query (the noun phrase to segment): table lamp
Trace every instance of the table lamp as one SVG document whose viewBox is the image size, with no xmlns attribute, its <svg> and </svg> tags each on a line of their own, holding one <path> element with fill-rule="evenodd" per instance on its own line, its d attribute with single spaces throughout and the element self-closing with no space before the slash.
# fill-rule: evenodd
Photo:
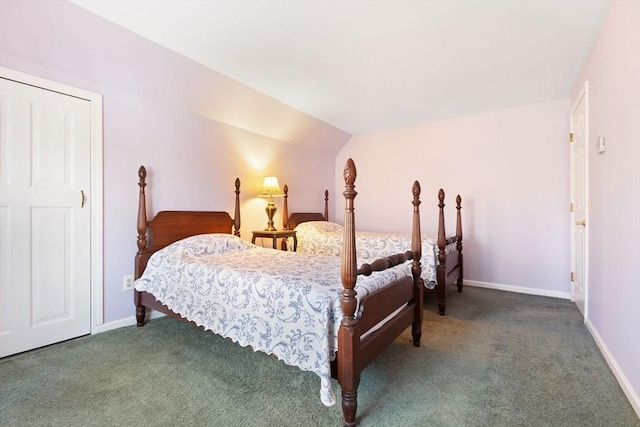
<svg viewBox="0 0 640 427">
<path fill-rule="evenodd" d="M 265 210 L 267 214 L 268 218 L 268 223 L 267 227 L 264 231 L 278 231 L 274 226 L 273 218 L 275 213 L 276 213 L 277 209 L 274 203 L 273 197 L 279 197 L 284 196 L 279 185 L 277 177 L 273 176 L 268 176 L 264 177 L 262 190 L 258 193 L 258 197 L 264 197 L 268 198 L 268 202 L 267 206 Z"/>
</svg>

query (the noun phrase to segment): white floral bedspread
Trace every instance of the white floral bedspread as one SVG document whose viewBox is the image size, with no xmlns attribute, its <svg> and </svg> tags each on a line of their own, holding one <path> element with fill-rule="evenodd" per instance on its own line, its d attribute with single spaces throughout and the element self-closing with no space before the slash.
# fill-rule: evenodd
<svg viewBox="0 0 640 427">
<path fill-rule="evenodd" d="M 148 292 L 173 311 L 205 328 L 239 343 L 278 357 L 286 363 L 317 374 L 321 379 L 321 400 L 326 405 L 335 404 L 335 397 L 331 385 L 330 361 L 334 359 L 337 346 L 337 333 L 342 315 L 339 298 L 342 289 L 339 257 L 318 256 L 261 248 L 228 234 L 208 234 L 190 237 L 175 243 L 155 253 L 150 259 L 143 275 L 135 283 L 135 290 Z M 411 275 L 409 262 L 381 272 L 377 272 L 368 277 L 359 276 L 356 285 L 358 299 L 402 277 Z"/>
<path fill-rule="evenodd" d="M 343 233 L 343 227 L 337 223 L 325 221 L 311 221 L 298 224 L 295 229 L 298 243 L 296 252 L 310 254 L 337 256 L 341 256 Z M 379 258 L 398 253 L 404 252 L 411 249 L 411 235 L 404 233 L 374 232 L 367 231 L 356 231 L 356 245 L 358 266 L 365 262 L 371 262 Z M 437 243 L 437 237 L 422 234 L 422 256 L 421 260 L 422 270 L 421 276 L 425 282 L 427 288 L 433 289 L 437 285 L 436 273 L 438 248 Z M 446 246 L 445 250 L 446 254 L 455 251 L 455 243 Z"/>
</svg>

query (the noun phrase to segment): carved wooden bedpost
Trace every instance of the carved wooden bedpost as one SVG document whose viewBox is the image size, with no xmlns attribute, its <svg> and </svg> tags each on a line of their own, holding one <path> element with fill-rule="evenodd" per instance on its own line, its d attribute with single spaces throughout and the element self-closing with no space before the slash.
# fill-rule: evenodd
<svg viewBox="0 0 640 427">
<path fill-rule="evenodd" d="M 289 223 L 288 202 L 288 186 L 286 183 L 283 188 L 284 196 L 282 216 L 283 218 L 283 230 L 289 230 Z"/>
<path fill-rule="evenodd" d="M 329 192 L 328 190 L 325 190 L 324 211 L 324 219 L 325 221 L 329 221 L 329 210 L 328 206 Z"/>
<path fill-rule="evenodd" d="M 412 240 L 411 247 L 413 254 L 412 267 L 411 269 L 415 287 L 416 301 L 420 302 L 416 307 L 415 319 L 412 325 L 412 336 L 414 346 L 419 347 L 420 345 L 422 332 L 423 306 L 422 302 L 423 300 L 424 284 L 421 275 L 421 243 L 420 214 L 419 207 L 421 202 L 420 199 L 421 188 L 419 182 L 415 181 L 412 188 L 413 199 L 412 203 L 414 207 L 413 212 Z"/>
<path fill-rule="evenodd" d="M 354 363 L 341 363 L 341 361 L 348 360 L 354 361 L 359 359 L 357 353 L 359 346 L 358 319 L 354 316 L 357 304 L 355 287 L 357 276 L 354 209 L 353 201 L 357 194 L 354 184 L 356 177 L 355 163 L 349 158 L 346 163 L 343 174 L 345 182 L 345 189 L 343 193 L 345 200 L 344 232 L 342 253 L 341 276 L 343 288 L 341 295 L 341 305 L 343 316 L 338 335 L 338 378 L 342 391 L 342 407 L 345 426 L 355 426 L 355 417 L 357 409 L 357 391 L 360 379 L 360 368 L 353 367 Z"/>
<path fill-rule="evenodd" d="M 446 249 L 447 241 L 445 229 L 444 210 L 445 204 L 444 202 L 445 194 L 442 188 L 438 193 L 439 220 L 437 242 L 439 250 L 438 251 L 438 263 L 436 268 L 437 282 L 436 291 L 438 302 L 439 314 L 444 316 L 446 307 Z"/>
<path fill-rule="evenodd" d="M 459 276 L 457 282 L 457 286 L 458 292 L 462 292 L 463 286 L 463 261 L 462 246 L 463 235 L 462 231 L 461 208 L 461 196 L 457 194 L 456 201 L 457 216 L 456 225 L 456 235 L 457 239 L 456 248 L 459 255 L 459 265 L 460 271 Z"/>
<path fill-rule="evenodd" d="M 137 229 L 138 234 L 137 239 L 137 243 L 138 251 L 136 257 L 135 266 L 134 270 L 136 279 L 140 277 L 145 266 L 143 263 L 143 256 L 146 250 L 147 244 L 147 228 L 146 205 L 145 192 L 147 172 L 145 166 L 140 166 L 138 171 L 139 183 L 139 201 L 138 206 Z M 139 296 L 138 292 L 134 290 L 134 301 L 136 305 L 136 316 L 137 326 L 143 326 L 144 324 L 146 311 L 144 306 L 139 303 Z"/>
<path fill-rule="evenodd" d="M 239 178 L 236 178 L 235 183 L 235 200 L 234 223 L 234 228 L 233 235 L 240 237 L 241 222 L 240 207 L 239 197 L 240 193 L 240 185 L 241 183 Z"/>
<path fill-rule="evenodd" d="M 283 230 L 290 230 L 289 218 L 288 207 L 288 186 L 286 183 L 283 188 L 284 196 L 282 217 L 283 219 Z M 287 239 L 282 239 L 281 246 L 281 250 L 288 251 Z"/>
</svg>

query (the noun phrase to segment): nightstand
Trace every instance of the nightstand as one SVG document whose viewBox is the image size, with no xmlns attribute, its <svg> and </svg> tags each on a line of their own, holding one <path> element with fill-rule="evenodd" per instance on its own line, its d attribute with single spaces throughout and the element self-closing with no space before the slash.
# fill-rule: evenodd
<svg viewBox="0 0 640 427">
<path fill-rule="evenodd" d="M 295 230 L 286 230 L 266 231 L 252 231 L 252 239 L 251 241 L 254 245 L 257 238 L 268 238 L 272 239 L 273 245 L 273 249 L 277 249 L 277 239 L 280 238 L 286 239 L 291 237 L 293 240 L 293 251 L 295 252 L 297 249 L 297 239 Z"/>
</svg>

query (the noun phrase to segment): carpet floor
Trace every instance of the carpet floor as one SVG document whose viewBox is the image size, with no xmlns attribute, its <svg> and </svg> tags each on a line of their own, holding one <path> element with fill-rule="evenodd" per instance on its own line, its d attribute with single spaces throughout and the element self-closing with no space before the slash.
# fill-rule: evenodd
<svg viewBox="0 0 640 427">
<path fill-rule="evenodd" d="M 413 347 L 408 329 L 363 371 L 358 398 L 358 426 L 581 426 L 640 427 L 640 422 L 586 328 L 575 305 L 567 300 L 468 287 L 459 295 L 452 286 L 448 295 L 447 316 L 438 316 L 434 298 L 427 296 L 421 348 Z M 0 360 L 0 425 L 7 427 L 40 426 L 341 426 L 342 415 L 340 404 L 327 408 L 320 403 L 319 380 L 314 374 L 291 367 L 268 355 L 258 353 L 172 318 L 153 319 L 144 328 L 128 327 L 65 342 Z"/>
</svg>

